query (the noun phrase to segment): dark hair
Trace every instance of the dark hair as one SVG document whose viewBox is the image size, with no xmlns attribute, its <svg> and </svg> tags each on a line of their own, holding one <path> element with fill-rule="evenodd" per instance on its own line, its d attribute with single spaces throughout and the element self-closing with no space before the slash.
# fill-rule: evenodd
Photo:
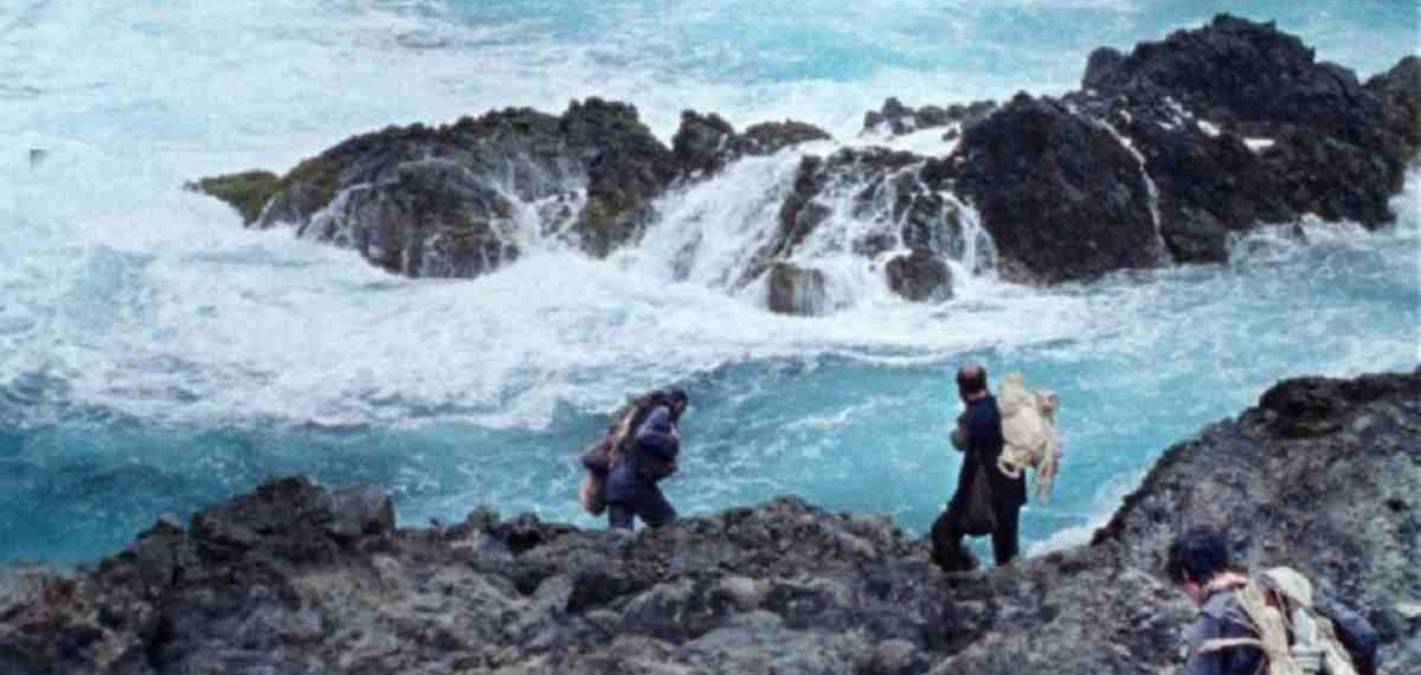
<svg viewBox="0 0 1421 675">
<path fill-rule="evenodd" d="M 1165 569 L 1165 575 L 1171 582 L 1178 583 L 1189 581 L 1202 584 L 1207 582 L 1219 573 L 1228 569 L 1230 564 L 1227 541 L 1224 535 L 1216 529 L 1206 526 L 1196 526 L 1175 538 L 1169 547 Z"/>
<path fill-rule="evenodd" d="M 959 393 L 964 396 L 987 390 L 987 376 L 985 367 L 975 363 L 970 363 L 960 368 L 956 377 Z"/>
<path fill-rule="evenodd" d="M 689 402 L 689 398 L 684 390 L 677 388 L 669 391 L 666 395 L 665 399 L 669 409 L 673 423 L 678 422 L 680 415 L 684 408 Z"/>
</svg>

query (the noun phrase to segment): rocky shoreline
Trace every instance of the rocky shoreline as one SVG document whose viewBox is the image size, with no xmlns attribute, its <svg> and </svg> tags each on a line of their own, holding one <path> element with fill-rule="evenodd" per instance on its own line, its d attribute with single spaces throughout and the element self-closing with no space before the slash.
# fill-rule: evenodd
<svg viewBox="0 0 1421 675">
<path fill-rule="evenodd" d="M 692 518 L 636 535 L 584 530 L 523 515 L 506 520 L 482 508 L 452 527 L 396 528 L 391 501 L 373 488 L 327 490 L 299 477 L 272 479 L 254 492 L 196 513 L 187 523 L 163 517 L 127 550 L 67 576 L 31 567 L 8 567 L 0 587 L 0 673 L 425 673 L 893 673 L 1075 674 L 1168 672 L 1179 663 L 1180 632 L 1192 609 L 1158 574 L 1169 537 L 1194 523 L 1225 526 L 1242 559 L 1253 566 L 1287 562 L 1364 607 L 1383 639 L 1387 674 L 1421 669 L 1421 457 L 1421 372 L 1414 373 L 1286 380 L 1264 393 L 1258 405 L 1169 449 L 1089 545 L 1027 560 L 1008 568 L 947 576 L 929 562 L 927 542 L 908 536 L 885 517 L 827 512 L 792 497 Z"/>
<path fill-rule="evenodd" d="M 734 283 L 737 288 L 768 279 L 766 306 L 789 313 L 820 313 L 825 272 L 800 259 L 804 241 L 842 208 L 872 226 L 838 245 L 883 270 L 886 285 L 910 301 L 939 301 L 952 295 L 948 260 L 964 261 L 965 218 L 979 224 L 993 241 L 996 266 L 1006 280 L 1044 284 L 1092 279 L 1117 270 L 1226 261 L 1231 237 L 1261 225 L 1297 222 L 1304 214 L 1376 228 L 1395 219 L 1387 200 L 1401 189 L 1405 170 L 1421 146 L 1421 60 L 1412 55 L 1364 83 L 1342 65 L 1316 61 L 1313 49 L 1271 25 L 1221 14 L 1202 28 L 1178 31 L 1161 41 L 1140 43 L 1129 55 L 1104 47 L 1090 55 L 1080 89 L 1057 98 L 1020 94 L 1008 101 L 911 108 L 894 99 L 866 115 L 860 142 L 825 154 L 805 154 L 771 231 L 765 231 Z M 830 138 L 823 130 L 794 120 L 753 125 L 740 132 L 718 115 L 686 111 L 669 147 L 652 135 L 631 104 L 588 98 L 556 116 L 524 108 L 496 111 L 445 126 L 394 127 L 349 139 L 279 176 L 262 170 L 202 179 L 191 186 L 233 204 L 250 227 L 291 226 L 299 236 L 354 249 L 383 270 L 415 277 L 474 277 L 515 261 L 535 239 L 558 240 L 598 258 L 635 243 L 659 217 L 658 198 L 715 178 L 736 161 Z M 925 154 L 888 147 L 902 135 L 941 132 L 943 151 Z"/>
</svg>

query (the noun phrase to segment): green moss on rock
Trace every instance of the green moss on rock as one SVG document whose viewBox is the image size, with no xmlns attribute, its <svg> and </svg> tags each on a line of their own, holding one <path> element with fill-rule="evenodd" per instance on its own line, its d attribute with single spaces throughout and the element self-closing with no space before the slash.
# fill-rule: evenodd
<svg viewBox="0 0 1421 675">
<path fill-rule="evenodd" d="M 251 224 L 259 217 L 266 203 L 281 188 L 281 180 L 274 174 L 267 171 L 256 170 L 201 179 L 195 184 L 188 184 L 190 188 L 220 199 L 234 207 L 242 216 L 244 223 Z"/>
</svg>

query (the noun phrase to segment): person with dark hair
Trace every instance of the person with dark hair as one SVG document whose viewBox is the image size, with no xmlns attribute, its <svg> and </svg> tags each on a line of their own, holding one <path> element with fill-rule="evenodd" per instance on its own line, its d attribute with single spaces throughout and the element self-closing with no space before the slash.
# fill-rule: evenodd
<svg viewBox="0 0 1421 675">
<path fill-rule="evenodd" d="M 631 419 L 627 436 L 613 452 L 614 459 L 606 480 L 605 491 L 609 525 L 615 529 L 632 530 L 634 516 L 650 527 L 659 527 L 674 520 L 678 515 L 657 484 L 676 471 L 680 445 L 678 422 L 690 403 L 685 391 L 676 389 L 669 392 L 654 391 L 639 402 L 637 411 Z"/>
<path fill-rule="evenodd" d="M 1202 525 L 1177 536 L 1168 549 L 1164 572 L 1167 579 L 1178 586 L 1200 609 L 1188 633 L 1188 651 L 1185 675 L 1252 675 L 1287 661 L 1287 667 L 1280 672 L 1374 675 L 1380 666 L 1377 632 L 1360 613 L 1336 600 L 1294 569 L 1283 566 L 1270 568 L 1250 579 L 1231 566 L 1227 540 L 1221 532 Z"/>
<path fill-rule="evenodd" d="M 1209 527 L 1201 526 L 1188 530 L 1173 541 L 1168 550 L 1165 568 L 1166 578 L 1178 586 L 1200 609 L 1188 633 L 1188 656 L 1184 675 L 1252 675 L 1258 671 L 1264 660 L 1264 654 L 1256 645 L 1240 644 L 1213 650 L 1205 649 L 1205 644 L 1216 640 L 1247 639 L 1256 637 L 1246 613 L 1234 591 L 1246 584 L 1247 578 L 1232 568 L 1226 539 L 1222 533 Z"/>
<path fill-rule="evenodd" d="M 959 370 L 956 377 L 959 396 L 967 407 L 951 436 L 953 445 L 964 454 L 956 489 L 945 511 L 932 526 L 933 559 L 947 571 L 971 570 L 976 564 L 971 554 L 962 547 L 961 539 L 969 533 L 981 534 L 968 524 L 968 517 L 975 489 L 986 488 L 989 494 L 990 526 L 995 561 L 998 566 L 1008 564 L 1018 553 L 1017 533 L 1020 509 L 1026 502 L 1025 477 L 1012 478 L 1000 470 L 998 463 L 1004 444 L 1001 416 L 995 399 L 988 390 L 986 369 L 981 364 L 969 363 Z M 980 479 L 986 485 L 975 485 Z"/>
</svg>

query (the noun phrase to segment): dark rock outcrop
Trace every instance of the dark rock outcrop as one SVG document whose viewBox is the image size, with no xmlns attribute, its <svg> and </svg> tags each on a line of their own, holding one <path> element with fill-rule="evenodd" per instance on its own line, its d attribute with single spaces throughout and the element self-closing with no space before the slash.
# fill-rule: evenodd
<svg viewBox="0 0 1421 675">
<path fill-rule="evenodd" d="M 980 673 L 984 675 L 1158 673 L 1178 664 L 1181 632 L 1194 610 L 1158 576 L 1166 544 L 1177 532 L 1202 521 L 1225 527 L 1242 561 L 1255 566 L 1288 563 L 1363 607 L 1384 638 L 1385 672 L 1398 675 L 1421 668 L 1421 621 L 1415 603 L 1421 577 L 1421 378 L 1414 373 L 1284 381 L 1264 394 L 1259 405 L 1169 450 L 1090 545 L 983 572 L 946 576 L 930 562 L 927 548 L 882 517 L 827 513 L 792 497 L 692 518 L 633 536 L 546 523 L 527 515 L 506 522 L 482 508 L 450 528 L 391 530 L 388 503 L 369 491 L 330 493 L 302 479 L 275 480 L 242 497 L 196 514 L 187 526 L 165 519 L 140 536 L 132 549 L 67 577 L 20 573 L 20 591 L 0 596 L 0 672 L 88 674 L 401 672 L 408 673 Z"/>
<path fill-rule="evenodd" d="M 1163 41 L 1139 44 L 1128 57 L 1107 48 L 1092 54 L 1083 79 L 1084 93 L 1067 96 L 1068 102 L 1118 128 L 1146 159 L 1146 168 L 1158 186 L 1161 231 L 1172 255 L 1181 262 L 1218 262 L 1226 259 L 1228 235 L 1265 223 L 1291 222 L 1308 212 L 1330 221 L 1351 220 L 1373 228 L 1393 220 L 1387 201 L 1401 186 L 1406 162 L 1415 152 L 1415 141 L 1407 137 L 1407 121 L 1415 122 L 1415 108 L 1407 108 L 1406 86 L 1388 84 L 1405 81 L 1406 63 L 1365 89 L 1352 72 L 1335 64 L 1314 61 L 1314 52 L 1295 37 L 1273 27 L 1222 14 L 1202 29 L 1178 31 Z"/>
<path fill-rule="evenodd" d="M 1046 98 L 1037 99 L 1021 94 L 989 118 L 965 131 L 960 169 L 954 172 L 957 187 L 975 203 L 997 247 L 1003 272 L 1012 278 L 1050 283 L 1095 277 L 1114 270 L 1156 266 L 1162 255 L 1150 205 L 1151 195 L 1139 162 L 1126 146 L 1106 129 L 1072 113 L 1060 103 Z"/>
<path fill-rule="evenodd" d="M 879 110 L 866 113 L 863 125 L 863 133 L 876 132 L 897 136 L 932 128 L 944 127 L 955 124 L 969 125 L 985 117 L 996 109 L 996 103 L 989 100 L 976 101 L 966 104 L 952 104 L 945 107 L 931 105 L 915 108 L 908 107 L 896 98 L 889 97 Z"/>
<path fill-rule="evenodd" d="M 921 248 L 976 268 L 995 262 L 1007 280 L 1037 283 L 1089 280 L 1111 272 L 1168 264 L 1225 262 L 1232 240 L 1259 225 L 1297 223 L 1305 214 L 1377 228 L 1395 219 L 1389 205 L 1421 143 L 1421 59 L 1410 57 L 1363 85 L 1350 70 L 1316 59 L 1312 49 L 1271 25 L 1220 14 L 1207 25 L 1137 45 L 1129 54 L 1102 47 L 1087 62 L 1081 90 L 1055 98 L 1020 95 L 999 108 L 991 102 L 912 108 L 893 98 L 864 118 L 869 140 L 943 126 L 961 139 L 931 158 L 882 147 L 845 147 L 824 157 L 804 157 L 774 230 L 764 234 L 745 267 L 725 272 L 726 285 L 736 289 L 763 278 L 773 263 L 790 261 L 803 242 L 836 214 L 869 225 L 835 245 L 873 261 L 889 250 Z M 530 238 L 561 238 L 598 257 L 638 240 L 657 214 L 654 201 L 672 187 L 715 178 L 730 162 L 829 137 L 817 127 L 792 121 L 755 125 L 738 132 L 720 116 L 686 111 L 669 149 L 650 134 L 630 105 L 588 99 L 557 117 L 529 110 L 504 110 L 436 129 L 417 125 L 355 137 L 303 162 L 283 177 L 256 172 L 200 180 L 194 187 L 229 201 L 256 227 L 289 222 L 301 235 L 351 247 L 385 269 L 413 276 L 474 276 L 516 260 Z M 994 246 L 971 246 L 961 224 L 964 207 L 975 208 Z"/>
<path fill-rule="evenodd" d="M 1404 139 L 1413 157 L 1421 148 L 1421 57 L 1412 55 L 1404 58 L 1389 71 L 1369 79 L 1364 86 L 1371 93 L 1381 99 L 1386 107 L 1386 120 L 1388 128 L 1394 133 Z"/>
<path fill-rule="evenodd" d="M 680 126 L 672 141 L 672 149 L 683 171 L 692 176 L 699 177 L 715 173 L 728 164 L 743 157 L 769 155 L 788 147 L 818 140 L 828 140 L 832 137 L 826 132 L 812 125 L 791 120 L 756 124 L 749 127 L 742 133 L 737 133 L 731 125 L 716 114 L 703 115 L 689 110 L 683 112 Z"/>
<path fill-rule="evenodd" d="M 235 204 L 250 225 L 263 228 L 284 224 L 295 227 L 299 235 L 354 248 L 372 262 L 392 272 L 425 277 L 469 277 L 491 270 L 517 257 L 526 237 L 520 228 L 541 228 L 544 235 L 563 234 L 597 257 L 640 235 L 650 214 L 649 203 L 679 175 L 672 153 L 650 134 L 630 105 L 592 99 L 573 103 L 563 115 L 557 117 L 526 109 L 497 111 L 442 127 L 410 126 L 354 137 L 300 164 L 278 180 L 234 186 L 234 178 L 270 177 L 256 172 L 200 181 L 195 187 Z"/>
</svg>

